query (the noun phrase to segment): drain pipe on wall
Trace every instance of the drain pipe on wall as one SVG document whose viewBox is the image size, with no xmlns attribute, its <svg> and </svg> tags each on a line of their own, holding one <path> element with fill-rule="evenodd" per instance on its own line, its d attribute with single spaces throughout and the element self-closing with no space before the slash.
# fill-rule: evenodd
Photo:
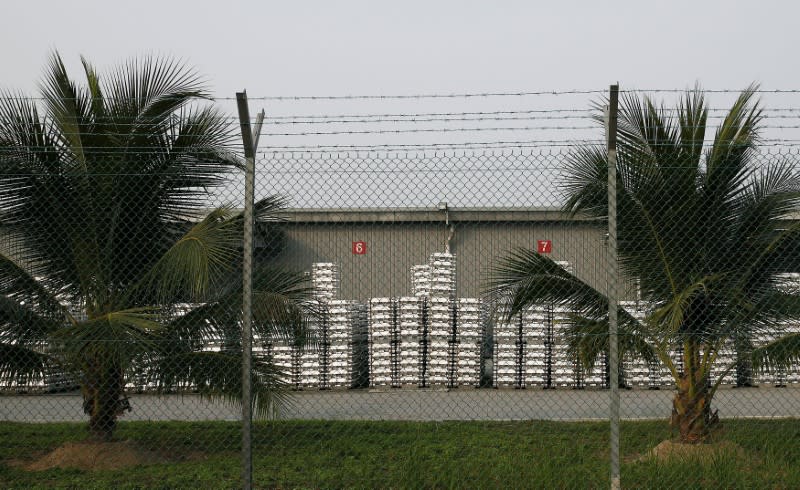
<svg viewBox="0 0 800 490">
<path fill-rule="evenodd" d="M 445 241 L 445 253 L 451 253 L 451 242 L 455 232 L 455 226 L 449 223 L 449 208 L 447 202 L 443 201 L 438 204 L 438 209 L 444 212 L 445 216 L 445 231 L 449 231 Z"/>
<path fill-rule="evenodd" d="M 449 226 L 449 233 L 446 242 L 445 246 L 445 250 L 447 253 L 451 253 L 451 242 L 455 233 L 455 227 L 452 223 Z"/>
</svg>

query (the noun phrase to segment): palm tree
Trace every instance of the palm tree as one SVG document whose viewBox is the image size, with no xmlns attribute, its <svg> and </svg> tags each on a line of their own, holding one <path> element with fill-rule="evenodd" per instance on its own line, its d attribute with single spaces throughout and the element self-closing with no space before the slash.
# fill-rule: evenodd
<svg viewBox="0 0 800 490">
<path fill-rule="evenodd" d="M 209 97 L 196 73 L 173 61 L 150 58 L 130 61 L 103 78 L 83 59 L 86 86 L 72 82 L 58 53 L 53 55 L 41 88 L 41 102 L 10 92 L 0 93 L 0 224 L 7 247 L 0 251 L 0 382 L 23 384 L 40 380 L 52 370 L 73 376 L 81 386 L 91 435 L 101 440 L 111 439 L 120 412 L 128 406 L 124 391 L 134 372 L 162 391 L 191 387 L 206 396 L 241 401 L 241 238 L 244 218 L 227 205 L 208 211 L 211 191 L 220 188 L 241 165 L 231 150 L 234 140 L 224 116 L 214 109 L 197 103 Z M 254 333 L 265 336 L 303 339 L 309 290 L 301 275 L 273 269 L 262 259 L 254 279 Z M 280 396 L 277 374 L 269 360 L 257 355 L 253 361 L 253 388 L 257 410 L 266 410 L 273 396 Z M 283 203 L 276 197 L 257 203 L 256 219 L 274 220 Z M 209 349 L 209 344 L 222 338 L 225 349 Z"/>
<path fill-rule="evenodd" d="M 683 443 L 706 442 L 719 418 L 710 408 L 715 391 L 736 363 L 711 373 L 722 351 L 733 345 L 739 350 L 739 361 L 755 359 L 755 367 L 785 365 L 798 357 L 800 342 L 794 334 L 757 349 L 752 348 L 758 334 L 782 332 L 788 320 L 800 317 L 800 296 L 786 288 L 781 274 L 800 269 L 800 226 L 785 220 L 800 204 L 800 176 L 791 162 L 775 158 L 761 162 L 756 152 L 761 114 L 752 87 L 742 92 L 722 121 L 709 144 L 705 144 L 709 113 L 702 91 L 696 89 L 685 94 L 675 109 L 657 107 L 650 98 L 629 94 L 620 100 L 617 167 L 618 247 L 620 265 L 625 275 L 638 283 L 648 311 L 642 321 L 621 307 L 619 311 L 621 348 L 645 353 L 642 343 L 647 343 L 676 381 L 671 421 Z M 529 251 L 517 251 L 500 261 L 493 270 L 492 290 L 508 297 L 511 313 L 548 300 L 574 309 L 575 314 L 566 327 L 571 333 L 573 354 L 588 368 L 608 346 L 607 297 L 545 257 Z M 600 226 L 607 218 L 607 159 L 604 147 L 581 147 L 570 155 L 562 183 L 567 211 L 596 219 Z"/>
</svg>

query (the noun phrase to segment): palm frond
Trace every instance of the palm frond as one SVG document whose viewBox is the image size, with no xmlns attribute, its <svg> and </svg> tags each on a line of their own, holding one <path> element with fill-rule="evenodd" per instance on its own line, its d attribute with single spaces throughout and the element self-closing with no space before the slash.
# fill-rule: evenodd
<svg viewBox="0 0 800 490">
<path fill-rule="evenodd" d="M 754 247 L 748 247 L 749 254 L 742 257 L 738 263 L 731 262 L 739 267 L 738 281 L 734 285 L 734 292 L 742 294 L 750 294 L 757 297 L 774 287 L 779 286 L 778 279 L 780 273 L 794 271 L 800 266 L 800 259 L 795 254 L 800 248 L 800 223 L 793 223 L 786 228 L 777 230 L 772 233 L 754 240 Z"/>
<path fill-rule="evenodd" d="M 618 135 L 618 144 L 621 154 L 635 160 L 650 161 L 677 160 L 678 154 L 679 129 L 668 115 L 665 107 L 657 107 L 649 97 L 639 98 L 633 94 L 625 94 L 619 108 Z"/>
<path fill-rule="evenodd" d="M 28 305 L 17 301 L 5 295 L 0 295 L 0 342 L 8 342 L 20 345 L 38 344 L 46 341 L 49 335 L 64 327 L 66 322 L 64 317 L 48 316 L 46 309 L 38 309 L 36 305 Z"/>
<path fill-rule="evenodd" d="M 714 140 L 705 157 L 706 169 L 701 181 L 701 207 L 703 211 L 704 223 L 710 233 L 716 236 L 723 236 L 725 226 L 739 215 L 735 205 L 737 201 L 746 190 L 746 184 L 755 171 L 751 160 L 757 139 L 758 129 L 762 114 L 757 102 L 752 103 L 755 93 L 755 87 L 751 86 L 740 95 L 717 130 Z"/>
<path fill-rule="evenodd" d="M 202 108 L 179 114 L 171 124 L 168 137 L 156 133 L 159 141 L 139 142 L 138 146 L 125 151 L 124 163 L 127 167 L 118 186 L 120 194 L 127 193 L 130 188 L 148 189 L 149 193 L 124 197 L 126 202 L 139 208 L 147 210 L 149 214 L 164 222 L 198 218 L 198 211 L 208 206 L 208 192 L 224 184 L 241 166 L 240 160 L 232 150 L 232 133 L 222 114 L 211 108 Z"/>
<path fill-rule="evenodd" d="M 147 273 L 135 289 L 142 288 L 153 291 L 162 302 L 169 302 L 178 299 L 191 302 L 206 301 L 211 291 L 230 269 L 236 255 L 240 237 L 236 233 L 236 224 L 231 218 L 231 208 L 221 207 L 212 211 L 200 222 L 195 225 L 168 250 Z"/>
<path fill-rule="evenodd" d="M 94 68 L 86 58 L 81 55 L 81 61 L 87 81 L 87 90 L 91 101 L 90 106 L 95 123 L 101 128 L 106 121 L 106 113 L 104 103 L 104 99 L 99 76 Z"/>
<path fill-rule="evenodd" d="M 61 143 L 69 152 L 68 169 L 85 175 L 89 170 L 87 163 L 87 150 L 84 139 L 84 135 L 93 135 L 92 127 L 93 119 L 87 91 L 77 86 L 70 78 L 59 54 L 55 51 L 51 56 L 49 69 L 46 73 L 46 77 L 41 89 L 47 111 L 57 129 L 57 135 Z"/>
<path fill-rule="evenodd" d="M 697 165 L 701 160 L 707 126 L 708 110 L 703 92 L 699 87 L 687 93 L 679 103 L 678 112 L 678 119 L 680 131 L 680 152 L 686 156 L 686 160 L 694 162 L 694 169 L 692 181 L 687 183 L 693 187 L 699 169 Z"/>
<path fill-rule="evenodd" d="M 758 371 L 774 372 L 782 370 L 786 370 L 800 361 L 800 333 L 793 333 L 779 338 L 753 350 L 752 355 L 752 361 L 754 369 Z"/>
<path fill-rule="evenodd" d="M 766 290 L 773 282 L 776 274 L 792 271 L 800 270 L 800 227 L 779 223 L 800 205 L 800 175 L 794 169 L 793 163 L 786 161 L 780 161 L 756 172 L 754 178 L 737 204 L 738 216 L 732 237 L 740 237 L 737 248 L 715 256 L 720 265 L 727 264 L 743 273 L 738 275 L 739 282 L 733 286 L 744 294 L 751 294 Z"/>
<path fill-rule="evenodd" d="M 721 277 L 718 273 L 700 278 L 692 284 L 678 292 L 652 313 L 650 325 L 660 330 L 661 336 L 691 336 L 708 334 L 708 325 L 703 325 L 699 332 L 692 329 L 687 329 L 688 321 L 693 313 L 692 309 L 697 303 L 704 300 L 708 292 Z"/>
<path fill-rule="evenodd" d="M 159 308 L 149 307 L 138 307 L 110 312 L 78 323 L 68 328 L 61 329 L 51 335 L 51 340 L 71 363 L 79 364 L 88 357 L 98 356 L 123 367 L 127 366 L 131 359 L 144 352 L 159 350 L 160 334 L 163 327 L 159 321 L 160 313 Z"/>
<path fill-rule="evenodd" d="M 132 58 L 106 75 L 107 85 L 105 91 L 108 96 L 110 112 L 114 114 L 117 120 L 129 118 L 128 123 L 152 124 L 177 111 L 187 103 L 198 98 L 207 98 L 209 94 L 202 79 L 197 72 L 184 66 L 179 60 L 148 56 L 143 58 Z M 136 132 L 120 128 L 119 133 Z"/>
<path fill-rule="evenodd" d="M 253 289 L 253 319 L 252 326 L 254 334 L 266 341 L 286 341 L 299 346 L 314 343 L 313 324 L 321 313 L 320 307 L 313 299 L 313 289 L 304 275 L 289 270 L 262 265 L 254 272 Z M 177 317 L 167 324 L 164 337 L 180 344 L 197 345 L 213 340 L 234 339 L 238 342 L 241 336 L 242 306 L 243 293 L 240 280 L 235 285 L 213 300 L 197 306 Z"/>
<path fill-rule="evenodd" d="M 553 260 L 530 249 L 518 248 L 497 262 L 490 272 L 490 281 L 486 290 L 488 294 L 500 300 L 500 303 L 508 306 L 507 319 L 527 308 L 535 305 L 550 304 L 567 307 L 577 312 L 596 317 L 607 312 L 608 302 L 604 296 L 563 268 Z"/>
<path fill-rule="evenodd" d="M 29 386 L 34 383 L 42 380 L 52 367 L 58 364 L 42 347 L 36 348 L 9 343 L 0 342 L 0 383 L 7 385 L 17 385 L 21 387 Z"/>
<path fill-rule="evenodd" d="M 591 373 L 601 355 L 609 353 L 610 338 L 608 317 L 597 319 L 574 314 L 568 315 L 563 324 L 568 356 L 576 361 L 584 372 Z M 640 358 L 649 363 L 657 362 L 658 357 L 639 321 L 621 307 L 618 312 L 618 336 L 619 358 L 621 365 L 624 357 Z"/>
<path fill-rule="evenodd" d="M 564 209 L 575 215 L 581 213 L 597 218 L 603 218 L 607 217 L 608 203 L 607 193 L 608 164 L 606 152 L 603 148 L 596 146 L 578 147 L 575 152 L 568 155 L 561 187 L 565 195 Z"/>
<path fill-rule="evenodd" d="M 735 189 L 747 160 L 746 153 L 753 149 L 753 145 L 757 142 L 758 127 L 763 117 L 763 113 L 757 102 L 753 102 L 757 89 L 757 85 L 751 85 L 742 92 L 734 103 L 716 132 L 713 143 L 706 158 L 708 185 L 714 188 L 721 186 Z"/>
<path fill-rule="evenodd" d="M 758 295 L 757 300 L 752 306 L 752 309 L 760 313 L 755 319 L 757 323 L 754 327 L 753 331 L 770 332 L 778 332 L 785 329 L 785 326 L 791 325 L 800 320 L 800 292 L 794 288 L 779 287 L 771 288 L 767 291 Z"/>
<path fill-rule="evenodd" d="M 61 153 L 60 144 L 51 134 L 46 122 L 41 116 L 35 102 L 21 94 L 0 90 L 0 160 L 3 164 L 0 168 L 0 175 L 6 180 L 15 177 L 19 179 L 28 179 L 41 172 L 53 172 L 59 167 Z M 9 192 L 14 187 L 4 190 Z"/>
<path fill-rule="evenodd" d="M 37 311 L 36 316 L 45 319 L 67 322 L 75 321 L 67 308 L 60 302 L 56 296 L 42 281 L 38 280 L 29 272 L 6 254 L 0 253 L 0 295 L 24 308 Z"/>
<path fill-rule="evenodd" d="M 204 397 L 212 400 L 221 399 L 235 405 L 242 405 L 242 351 L 226 350 L 217 352 L 204 351 L 185 351 L 168 353 L 156 361 L 153 369 L 147 375 L 148 383 L 155 385 L 163 392 L 190 387 Z M 259 355 L 254 355 L 251 363 L 253 376 L 251 380 L 254 413 L 260 417 L 275 415 L 281 406 L 290 404 L 286 392 L 286 384 L 282 379 L 285 375 L 270 360 Z"/>
<path fill-rule="evenodd" d="M 566 343 L 568 357 L 576 361 L 578 365 L 584 372 L 591 374 L 597 362 L 601 355 L 608 352 L 609 341 L 608 328 L 608 322 L 576 315 L 569 315 L 564 324 L 564 336 Z"/>
</svg>

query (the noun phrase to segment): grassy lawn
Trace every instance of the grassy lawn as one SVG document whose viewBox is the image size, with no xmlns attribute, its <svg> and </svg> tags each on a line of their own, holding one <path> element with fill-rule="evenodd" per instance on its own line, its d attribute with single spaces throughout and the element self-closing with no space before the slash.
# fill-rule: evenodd
<svg viewBox="0 0 800 490">
<path fill-rule="evenodd" d="M 608 423 L 511 422 L 310 422 L 257 423 L 254 433 L 254 483 L 261 488 L 416 488 L 420 487 L 475 488 L 608 488 Z M 0 429 L 0 488 L 240 488 L 240 429 L 235 423 L 129 422 L 120 424 L 118 439 L 137 441 L 141 446 L 175 455 L 195 454 L 195 458 L 178 463 L 157 464 L 113 471 L 53 470 L 29 472 L 7 463 L 12 460 L 30 460 L 68 441 L 78 441 L 85 437 L 83 424 L 30 424 L 2 423 Z M 800 420 L 785 420 L 745 420 L 725 421 L 723 439 L 739 444 L 741 451 L 696 462 L 675 461 L 669 462 L 638 461 L 638 456 L 670 436 L 665 422 L 632 422 L 622 424 L 623 488 L 705 487 L 710 488 L 800 488 Z"/>
</svg>

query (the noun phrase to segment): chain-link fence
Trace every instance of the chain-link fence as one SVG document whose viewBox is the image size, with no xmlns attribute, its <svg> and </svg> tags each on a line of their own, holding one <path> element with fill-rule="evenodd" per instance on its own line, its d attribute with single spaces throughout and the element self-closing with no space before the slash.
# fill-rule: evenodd
<svg viewBox="0 0 800 490">
<path fill-rule="evenodd" d="M 707 108 L 700 92 L 690 92 L 672 109 L 661 109 L 640 92 L 627 92 L 604 113 L 548 110 L 459 112 L 457 119 L 526 116 L 518 130 L 544 121 L 549 131 L 566 131 L 551 120 L 564 113 L 595 128 L 595 140 L 371 147 L 276 147 L 256 154 L 253 237 L 245 237 L 243 161 L 231 153 L 231 119 L 207 109 L 175 115 L 179 102 L 87 107 L 54 106 L 53 100 L 5 99 L 0 128 L 0 417 L 3 421 L 4 479 L 21 486 L 33 469 L 64 485 L 97 477 L 93 484 L 238 486 L 243 481 L 259 487 L 616 487 L 795 487 L 800 408 L 800 231 L 797 220 L 800 179 L 792 144 L 773 146 L 763 134 L 777 112 L 758 111 L 753 92 L 745 92 L 725 111 Z M 455 117 L 449 112 L 360 117 L 364 123 L 436 121 Z M 252 391 L 254 424 L 243 419 L 242 392 Z M 243 312 L 249 312 L 253 352 L 243 339 Z M 47 105 L 51 119 L 38 119 L 33 106 Z M 84 468 L 77 474 L 52 473 L 61 466 Z M 242 260 L 243 243 L 252 242 L 252 260 Z M 601 136 L 610 123 L 617 140 Z M 358 132 L 325 130 L 326 136 Z M 252 306 L 242 306 L 251 287 Z"/>
</svg>

